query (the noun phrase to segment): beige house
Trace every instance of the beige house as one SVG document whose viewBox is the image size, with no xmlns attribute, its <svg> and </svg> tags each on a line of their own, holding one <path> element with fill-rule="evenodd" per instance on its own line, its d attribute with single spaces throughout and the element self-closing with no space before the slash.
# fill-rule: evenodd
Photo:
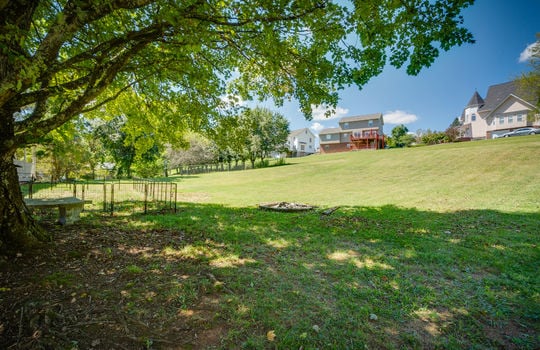
<svg viewBox="0 0 540 350">
<path fill-rule="evenodd" d="M 341 152 L 364 149 L 379 149 L 384 148 L 385 141 L 383 131 L 383 127 L 384 123 L 382 113 L 377 113 L 373 114 L 341 118 L 339 122 L 339 127 L 335 128 L 329 128 L 321 130 L 319 134 L 320 142 L 320 153 L 330 153 Z"/>
<path fill-rule="evenodd" d="M 315 145 L 316 137 L 313 133 L 309 128 L 304 128 L 302 129 L 294 130 L 288 135 L 287 142 L 287 146 L 289 153 L 292 157 L 297 157 L 309 155 L 315 153 L 316 151 Z"/>
<path fill-rule="evenodd" d="M 536 109 L 533 103 L 520 96 L 516 82 L 513 81 L 505 83 L 490 86 L 485 101 L 476 91 L 473 95 L 459 118 L 461 123 L 460 135 L 462 139 L 488 139 L 495 138 L 505 133 L 521 127 L 532 126 L 536 127 L 540 126 L 540 121 L 538 113 L 533 121 L 527 118 L 528 114 Z"/>
</svg>

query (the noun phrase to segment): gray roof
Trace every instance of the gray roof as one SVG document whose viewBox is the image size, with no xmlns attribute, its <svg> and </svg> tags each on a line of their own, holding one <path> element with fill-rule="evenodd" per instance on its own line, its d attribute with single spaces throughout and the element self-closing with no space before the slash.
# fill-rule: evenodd
<svg viewBox="0 0 540 350">
<path fill-rule="evenodd" d="M 302 128 L 304 129 L 300 129 L 294 130 L 289 133 L 289 137 L 294 137 L 298 135 L 299 135 L 307 130 L 308 131 L 310 131 L 309 128 Z"/>
<path fill-rule="evenodd" d="M 340 119 L 339 123 L 350 122 L 356 121 L 369 120 L 382 118 L 382 113 L 373 113 L 375 114 L 361 115 L 357 116 L 345 117 Z"/>
<path fill-rule="evenodd" d="M 482 98 L 478 93 L 476 90 L 475 92 L 468 103 L 466 108 L 473 107 L 479 107 L 483 105 L 484 105 L 485 101 Z"/>
<path fill-rule="evenodd" d="M 340 128 L 328 128 L 321 130 L 319 133 L 319 135 L 324 134 L 329 134 L 338 133 L 342 131 L 342 129 Z"/>
<path fill-rule="evenodd" d="M 513 81 L 504 83 L 490 86 L 486 97 L 484 105 L 479 108 L 479 112 L 486 112 L 491 111 L 501 104 L 509 95 L 515 93 L 516 89 L 516 83 Z"/>
<path fill-rule="evenodd" d="M 528 99 L 523 94 L 523 90 L 520 93 L 518 83 L 515 81 L 511 81 L 504 83 L 490 86 L 486 97 L 484 105 L 479 108 L 479 112 L 491 112 L 494 110 L 511 95 L 517 97 L 530 104 L 534 107 L 534 103 Z"/>
</svg>

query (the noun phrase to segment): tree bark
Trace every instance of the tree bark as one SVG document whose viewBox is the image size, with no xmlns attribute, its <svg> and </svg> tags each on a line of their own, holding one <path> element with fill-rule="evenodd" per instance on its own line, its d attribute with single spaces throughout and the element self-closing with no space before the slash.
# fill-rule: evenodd
<svg viewBox="0 0 540 350">
<path fill-rule="evenodd" d="M 13 162 L 14 152 L 14 148 L 0 147 L 0 251 L 5 252 L 13 252 L 17 250 L 26 249 L 36 244 L 40 241 L 50 240 L 51 236 L 37 223 L 24 203 L 16 168 Z M 0 135 L 7 141 L 12 133 L 11 123 L 0 125 Z M 10 144 L 8 142 L 1 145 Z"/>
</svg>

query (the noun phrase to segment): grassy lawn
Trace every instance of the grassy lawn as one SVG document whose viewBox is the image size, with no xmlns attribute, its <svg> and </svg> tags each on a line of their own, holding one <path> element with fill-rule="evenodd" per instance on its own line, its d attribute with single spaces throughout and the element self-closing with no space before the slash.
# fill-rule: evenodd
<svg viewBox="0 0 540 350">
<path fill-rule="evenodd" d="M 0 264 L 0 347 L 47 348 L 264 349 L 399 349 L 403 348 L 482 349 L 534 349 L 540 347 L 540 287 L 539 266 L 540 199 L 539 172 L 540 136 L 415 148 L 315 156 L 288 160 L 289 165 L 249 171 L 207 174 L 177 178 L 182 203 L 177 214 L 104 217 L 90 211 L 78 224 L 68 227 L 49 227 L 58 237 L 38 253 L 24 254 Z M 300 213 L 280 213 L 258 210 L 257 203 L 275 201 L 303 202 L 320 206 L 317 210 Z M 322 215 L 323 210 L 338 205 L 339 209 L 329 215 Z"/>
<path fill-rule="evenodd" d="M 259 203 L 283 200 L 305 202 L 321 206 L 378 206 L 389 205 L 426 210 L 451 211 L 466 209 L 493 209 L 508 212 L 540 212 L 540 187 L 538 182 L 540 137 L 528 137 L 501 139 L 405 149 L 393 149 L 380 151 L 352 152 L 287 159 L 288 165 L 267 169 L 258 169 L 240 172 L 203 174 L 179 178 L 179 192 L 183 193 L 181 200 L 202 203 L 216 203 L 237 207 L 251 206 Z"/>
</svg>

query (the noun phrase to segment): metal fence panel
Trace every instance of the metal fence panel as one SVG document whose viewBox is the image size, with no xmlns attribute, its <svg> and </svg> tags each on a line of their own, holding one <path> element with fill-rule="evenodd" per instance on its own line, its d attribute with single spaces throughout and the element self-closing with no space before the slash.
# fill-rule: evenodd
<svg viewBox="0 0 540 350">
<path fill-rule="evenodd" d="M 49 198 L 76 197 L 86 201 L 85 210 L 100 211 L 111 215 L 122 212 L 140 212 L 147 213 L 153 211 L 171 211 L 176 212 L 177 206 L 177 183 L 149 180 L 135 180 L 131 181 L 88 181 L 56 182 L 32 182 L 20 184 L 24 198 Z"/>
</svg>

